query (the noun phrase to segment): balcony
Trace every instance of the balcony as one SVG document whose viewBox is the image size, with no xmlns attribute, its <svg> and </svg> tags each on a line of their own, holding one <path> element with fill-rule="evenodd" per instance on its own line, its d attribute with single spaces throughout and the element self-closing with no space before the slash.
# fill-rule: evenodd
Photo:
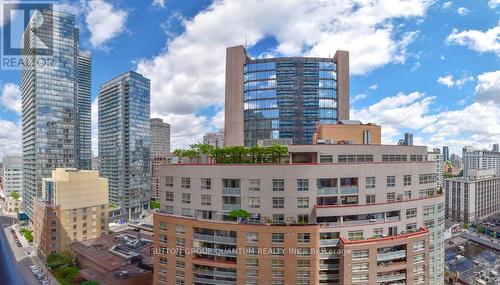
<svg viewBox="0 0 500 285">
<path fill-rule="evenodd" d="M 318 258 L 323 259 L 329 259 L 338 258 L 338 254 L 327 252 L 323 253 L 320 253 L 320 257 Z"/>
<path fill-rule="evenodd" d="M 193 238 L 193 239 L 203 241 L 215 243 L 227 244 L 236 245 L 236 238 L 231 237 L 217 236 L 194 233 Z"/>
<path fill-rule="evenodd" d="M 343 195 L 354 194 L 358 194 L 359 190 L 358 191 L 358 186 L 341 186 L 340 189 L 340 194 Z"/>
<path fill-rule="evenodd" d="M 193 280 L 195 282 L 205 284 L 212 284 L 216 285 L 220 284 L 227 285 L 235 285 L 237 284 L 236 281 L 230 281 L 222 280 L 216 279 L 218 280 L 213 279 L 197 277 L 194 277 Z"/>
<path fill-rule="evenodd" d="M 320 274 L 319 276 L 319 280 L 334 280 L 339 279 L 339 274 Z"/>
<path fill-rule="evenodd" d="M 321 247 L 336 246 L 339 244 L 339 240 L 337 239 L 324 239 L 320 240 L 320 245 Z"/>
<path fill-rule="evenodd" d="M 227 277 L 232 278 L 236 278 L 237 275 L 236 272 L 232 272 L 215 270 L 197 269 L 193 269 L 193 273 L 195 274 L 199 274 L 211 276 Z"/>
<path fill-rule="evenodd" d="M 338 194 L 338 190 L 337 187 L 318 187 L 317 191 L 317 195 L 336 195 Z"/>
<path fill-rule="evenodd" d="M 222 204 L 222 209 L 225 210 L 231 211 L 234 210 L 241 209 L 241 204 Z"/>
<path fill-rule="evenodd" d="M 354 225 L 364 225 L 373 223 L 377 223 L 384 222 L 384 219 L 365 219 L 363 220 L 353 220 L 343 221 L 343 225 L 345 226 Z"/>
<path fill-rule="evenodd" d="M 320 264 L 320 270 L 338 270 L 339 268 L 339 264 Z"/>
<path fill-rule="evenodd" d="M 386 217 L 386 221 L 389 222 L 400 221 L 400 217 L 398 216 L 394 216 L 392 217 Z"/>
<path fill-rule="evenodd" d="M 387 261 L 397 259 L 406 258 L 406 250 L 398 250 L 400 251 L 395 251 L 383 253 L 379 253 L 377 256 L 377 261 Z"/>
<path fill-rule="evenodd" d="M 240 196 L 241 194 L 241 188 L 237 187 L 223 187 L 223 195 L 226 196 Z"/>
<path fill-rule="evenodd" d="M 377 276 L 377 281 L 378 283 L 387 282 L 397 281 L 406 279 L 406 274 L 404 273 L 396 273 L 398 274 L 393 274 L 383 275 Z"/>
<path fill-rule="evenodd" d="M 236 250 L 227 249 L 209 248 L 201 247 L 199 247 L 195 249 L 195 253 L 198 254 L 209 255 L 225 257 L 237 257 Z"/>
</svg>

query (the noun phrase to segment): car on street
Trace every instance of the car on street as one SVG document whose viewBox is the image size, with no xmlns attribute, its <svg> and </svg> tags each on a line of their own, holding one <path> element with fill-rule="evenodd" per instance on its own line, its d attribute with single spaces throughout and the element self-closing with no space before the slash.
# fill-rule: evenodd
<svg viewBox="0 0 500 285">
<path fill-rule="evenodd" d="M 47 280 L 40 280 L 40 284 L 43 285 L 49 285 L 49 281 Z"/>
<path fill-rule="evenodd" d="M 29 265 L 30 270 L 35 274 L 36 273 L 38 273 L 39 269 L 37 266 L 33 265 L 31 265 L 30 267 Z"/>
<path fill-rule="evenodd" d="M 44 277 L 43 274 L 42 274 L 38 272 L 34 274 L 35 278 L 38 280 L 43 280 Z"/>
</svg>

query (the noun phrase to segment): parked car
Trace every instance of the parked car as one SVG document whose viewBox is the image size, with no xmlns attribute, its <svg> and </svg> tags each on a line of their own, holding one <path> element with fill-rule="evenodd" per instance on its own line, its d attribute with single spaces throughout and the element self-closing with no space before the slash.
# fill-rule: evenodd
<svg viewBox="0 0 500 285">
<path fill-rule="evenodd" d="M 39 281 L 41 285 L 49 285 L 49 281 L 47 280 L 41 280 Z"/>
<path fill-rule="evenodd" d="M 35 278 L 38 280 L 43 280 L 44 277 L 43 274 L 42 274 L 38 272 L 34 274 Z"/>
<path fill-rule="evenodd" d="M 32 273 L 36 274 L 34 273 L 38 273 L 39 269 L 37 266 L 32 265 L 30 266 L 29 267 L 32 272 Z"/>
</svg>

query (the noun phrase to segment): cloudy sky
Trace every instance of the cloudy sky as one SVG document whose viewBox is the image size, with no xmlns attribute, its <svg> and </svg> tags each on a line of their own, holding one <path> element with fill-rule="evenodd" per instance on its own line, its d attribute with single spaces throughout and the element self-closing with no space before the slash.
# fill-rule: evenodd
<svg viewBox="0 0 500 285">
<path fill-rule="evenodd" d="M 93 107 L 93 146 L 97 150 L 97 92 L 100 84 L 127 70 L 136 70 L 151 79 L 151 116 L 161 117 L 172 125 L 172 146 L 176 148 L 200 140 L 205 131 L 221 129 L 223 122 L 225 47 L 246 44 L 251 57 L 286 56 L 332 56 L 338 48 L 350 51 L 351 67 L 351 118 L 383 125 L 383 143 L 395 143 L 406 132 L 413 132 L 415 143 L 432 147 L 449 145 L 453 152 L 460 152 L 462 146 L 469 145 L 485 148 L 500 140 L 500 0 L 454 1 L 419 0 L 319 0 L 315 1 L 251 0 L 212 1 L 190 0 L 82 0 L 59 2 L 58 8 L 75 14 L 81 33 L 81 47 L 93 51 L 92 81 Z M 0 70 L 0 155 L 21 150 L 19 72 Z M 9 19 L 0 19 L 0 26 L 9 25 Z"/>
</svg>

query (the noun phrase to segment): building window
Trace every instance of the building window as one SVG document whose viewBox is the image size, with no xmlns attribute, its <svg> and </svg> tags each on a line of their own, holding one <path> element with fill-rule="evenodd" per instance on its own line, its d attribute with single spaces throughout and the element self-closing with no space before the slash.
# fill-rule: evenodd
<svg viewBox="0 0 500 285">
<path fill-rule="evenodd" d="M 159 236 L 159 241 L 162 243 L 167 243 L 167 235 L 161 234 Z"/>
<path fill-rule="evenodd" d="M 182 200 L 181 202 L 186 204 L 190 204 L 191 200 L 191 194 L 187 193 L 182 193 Z"/>
<path fill-rule="evenodd" d="M 358 240 L 363 239 L 363 231 L 361 230 L 356 230 L 354 231 L 349 231 L 348 234 L 348 239 L 351 240 Z"/>
<path fill-rule="evenodd" d="M 258 209 L 260 208 L 260 197 L 248 197 L 248 200 L 249 208 Z"/>
<path fill-rule="evenodd" d="M 192 213 L 190 208 L 182 208 L 181 212 L 182 216 L 192 216 Z"/>
<path fill-rule="evenodd" d="M 375 177 L 366 177 L 365 180 L 366 184 L 365 182 L 365 188 L 368 189 L 374 189 L 376 187 L 375 184 L 376 182 Z"/>
<path fill-rule="evenodd" d="M 258 265 L 258 259 L 252 258 L 248 258 L 250 259 L 246 259 L 246 266 L 251 267 L 257 267 Z"/>
<path fill-rule="evenodd" d="M 395 176 L 387 176 L 387 181 L 386 186 L 389 187 L 395 187 Z"/>
<path fill-rule="evenodd" d="M 162 231 L 167 231 L 167 223 L 163 222 L 159 222 L 159 229 Z"/>
<path fill-rule="evenodd" d="M 174 212 L 174 206 L 167 205 L 166 207 L 165 205 L 165 212 L 168 214 L 173 214 Z"/>
<path fill-rule="evenodd" d="M 272 233 L 272 243 L 283 243 L 284 241 L 284 233 Z"/>
<path fill-rule="evenodd" d="M 333 163 L 333 156 L 331 155 L 320 155 L 320 163 L 325 164 L 329 164 Z"/>
<path fill-rule="evenodd" d="M 284 277 L 284 271 L 278 270 L 273 270 L 272 273 L 272 277 L 275 278 L 279 278 Z"/>
<path fill-rule="evenodd" d="M 284 214 L 273 214 L 273 223 L 278 224 L 283 224 L 285 220 L 284 219 Z"/>
<path fill-rule="evenodd" d="M 260 179 L 249 179 L 249 185 L 248 190 L 251 191 L 260 191 Z"/>
<path fill-rule="evenodd" d="M 166 191 L 165 194 L 166 196 L 165 201 L 172 202 L 174 201 L 174 192 L 168 191 Z"/>
<path fill-rule="evenodd" d="M 183 225 L 176 225 L 176 234 L 183 235 L 185 234 L 185 226 Z"/>
<path fill-rule="evenodd" d="M 307 179 L 297 179 L 297 191 L 308 191 L 309 189 L 309 180 Z"/>
<path fill-rule="evenodd" d="M 188 177 L 182 177 L 181 182 L 181 188 L 188 189 L 190 188 L 190 178 Z"/>
<path fill-rule="evenodd" d="M 283 256 L 285 252 L 284 248 L 282 247 L 273 247 L 272 249 L 271 247 L 271 252 L 273 256 Z"/>
<path fill-rule="evenodd" d="M 246 270 L 246 276 L 249 277 L 258 277 L 258 271 L 256 270 Z"/>
<path fill-rule="evenodd" d="M 284 266 L 284 260 L 282 259 L 273 259 L 272 262 L 272 268 L 283 268 Z"/>
<path fill-rule="evenodd" d="M 246 235 L 246 242 L 251 243 L 257 243 L 259 241 L 259 237 L 258 233 L 254 232 L 247 232 Z"/>
<path fill-rule="evenodd" d="M 310 234 L 308 233 L 298 233 L 297 239 L 298 241 L 298 243 L 309 243 L 310 241 Z"/>
<path fill-rule="evenodd" d="M 417 223 L 411 223 L 406 225 L 406 230 L 408 231 L 412 231 L 417 229 Z"/>
<path fill-rule="evenodd" d="M 297 216 L 297 221 L 300 223 L 308 224 L 309 222 L 309 215 L 305 214 L 302 214 Z"/>
<path fill-rule="evenodd" d="M 395 192 L 390 192 L 386 194 L 387 196 L 387 202 L 395 202 L 396 195 Z"/>
<path fill-rule="evenodd" d="M 383 228 L 375 228 L 374 227 L 373 232 L 374 237 L 382 237 L 384 233 Z"/>
<path fill-rule="evenodd" d="M 297 267 L 300 268 L 309 268 L 310 266 L 310 260 L 306 259 L 301 259 L 297 260 Z"/>
<path fill-rule="evenodd" d="M 174 182 L 174 178 L 171 176 L 166 176 L 165 179 L 165 186 L 168 187 L 173 187 Z"/>
<path fill-rule="evenodd" d="M 369 194 L 371 195 L 366 195 L 366 204 L 373 204 L 375 203 L 375 199 L 376 195 L 374 194 Z"/>
<path fill-rule="evenodd" d="M 209 195 L 203 195 L 202 193 L 201 198 L 201 205 L 206 206 L 210 206 L 211 204 L 211 196 Z"/>
<path fill-rule="evenodd" d="M 201 178 L 201 189 L 204 190 L 210 190 L 211 188 L 211 179 L 209 178 Z"/>
<path fill-rule="evenodd" d="M 432 174 L 419 174 L 419 184 L 423 184 L 432 183 L 436 182 L 436 174 L 434 173 L 430 173 Z"/>
<path fill-rule="evenodd" d="M 352 271 L 355 272 L 366 271 L 370 268 L 369 267 L 368 263 L 354 263 L 352 266 Z"/>
<path fill-rule="evenodd" d="M 162 264 L 167 264 L 168 259 L 163 257 L 160 257 L 159 259 L 159 263 Z"/>
<path fill-rule="evenodd" d="M 356 250 L 352 251 L 352 258 L 353 260 L 366 259 L 369 257 L 369 251 L 367 250 Z"/>
<path fill-rule="evenodd" d="M 284 208 L 284 197 L 273 197 L 273 208 L 276 209 L 280 209 Z"/>
<path fill-rule="evenodd" d="M 417 208 L 411 208 L 406 210 L 406 219 L 416 218 L 417 216 Z"/>
<path fill-rule="evenodd" d="M 412 178 L 411 175 L 404 175 L 404 186 L 410 186 L 412 182 Z"/>
<path fill-rule="evenodd" d="M 425 241 L 421 240 L 421 241 L 414 242 L 413 245 L 413 251 L 416 251 L 425 249 Z"/>
<path fill-rule="evenodd" d="M 281 192 L 284 191 L 284 179 L 273 179 L 273 191 Z"/>
<path fill-rule="evenodd" d="M 185 239 L 181 238 L 177 238 L 176 241 L 176 246 L 179 247 L 184 247 L 185 245 Z"/>
<path fill-rule="evenodd" d="M 298 197 L 297 200 L 297 208 L 309 208 L 309 197 Z"/>
</svg>

